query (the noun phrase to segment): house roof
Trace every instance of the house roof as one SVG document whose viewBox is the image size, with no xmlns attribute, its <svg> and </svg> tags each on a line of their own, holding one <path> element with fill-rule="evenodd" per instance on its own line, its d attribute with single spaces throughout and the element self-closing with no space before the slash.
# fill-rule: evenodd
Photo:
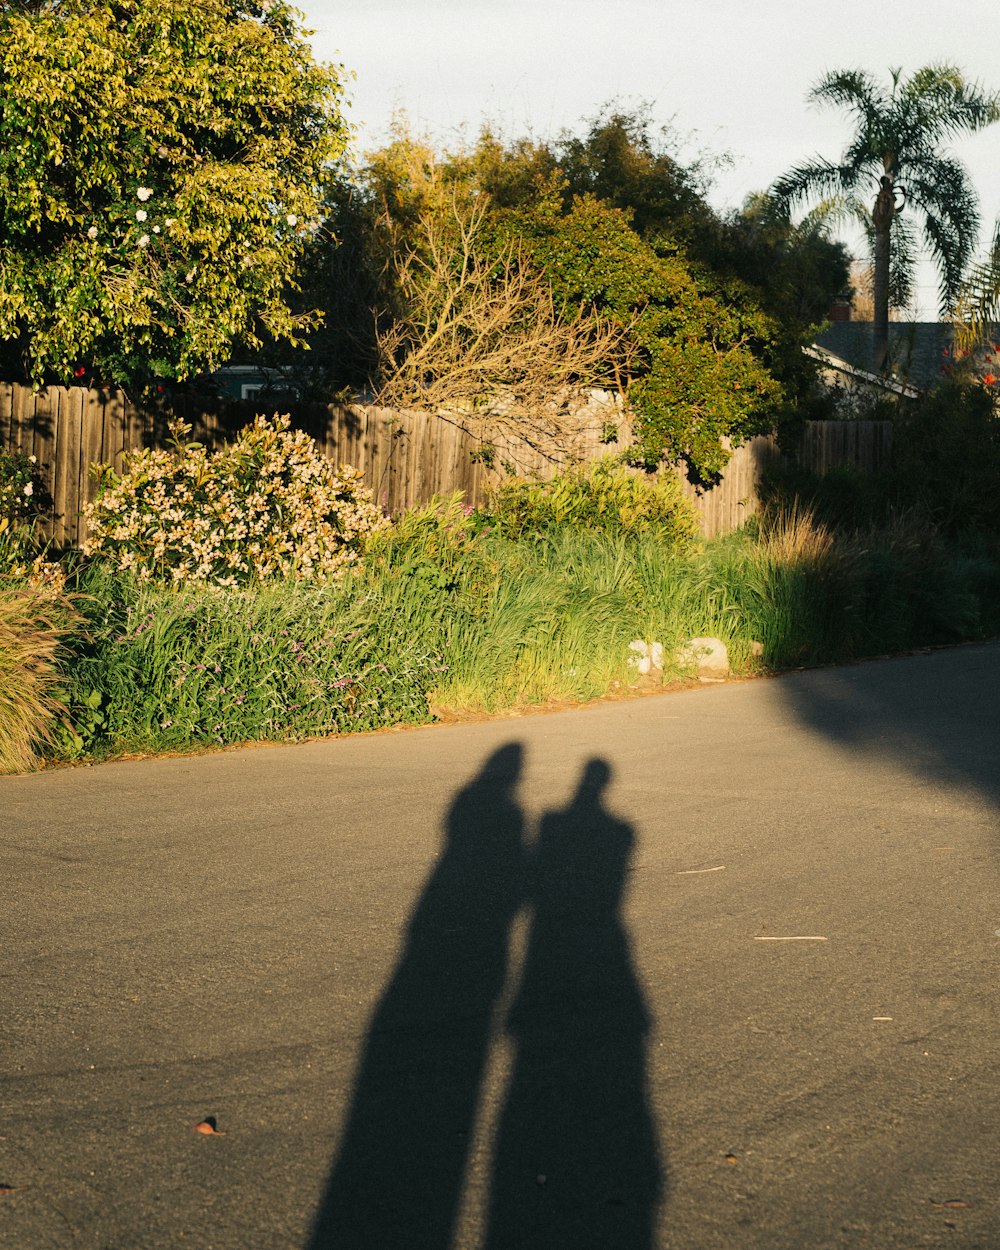
<svg viewBox="0 0 1000 1250">
<path fill-rule="evenodd" d="M 912 399 L 918 398 L 921 392 L 919 388 L 894 376 L 878 375 L 857 366 L 824 348 L 815 344 L 803 349 L 806 355 L 817 361 L 820 366 L 820 375 L 828 384 L 855 389 L 859 387 L 880 389 Z"/>
<path fill-rule="evenodd" d="M 889 322 L 889 358 L 893 374 L 899 379 L 925 390 L 940 379 L 949 362 L 953 330 L 949 322 Z M 870 371 L 872 366 L 873 323 L 857 321 L 833 322 L 815 340 L 817 345 L 858 369 Z"/>
</svg>

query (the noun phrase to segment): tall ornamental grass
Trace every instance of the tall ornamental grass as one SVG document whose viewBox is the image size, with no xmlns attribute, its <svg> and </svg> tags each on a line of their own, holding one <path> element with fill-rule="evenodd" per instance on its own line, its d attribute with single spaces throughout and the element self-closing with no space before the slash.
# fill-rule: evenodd
<svg viewBox="0 0 1000 1250">
<path fill-rule="evenodd" d="M 0 773 L 12 773 L 30 770 L 35 764 L 39 754 L 52 743 L 57 719 L 65 709 L 59 695 L 60 674 L 59 667 L 61 641 L 74 617 L 69 605 L 57 596 L 24 584 L 0 584 Z"/>
</svg>

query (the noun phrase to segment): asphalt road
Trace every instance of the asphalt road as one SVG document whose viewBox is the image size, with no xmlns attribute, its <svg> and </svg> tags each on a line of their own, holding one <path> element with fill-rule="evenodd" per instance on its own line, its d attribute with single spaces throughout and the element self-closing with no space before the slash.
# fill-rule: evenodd
<svg viewBox="0 0 1000 1250">
<path fill-rule="evenodd" d="M 503 721 L 0 778 L 0 1245 L 11 1250 L 159 1250 L 176 1245 L 221 1250 L 903 1250 L 1000 1246 L 998 957 L 1000 953 L 1000 646 L 979 646 Z M 211 1116 L 218 1133 L 194 1131 Z"/>
</svg>

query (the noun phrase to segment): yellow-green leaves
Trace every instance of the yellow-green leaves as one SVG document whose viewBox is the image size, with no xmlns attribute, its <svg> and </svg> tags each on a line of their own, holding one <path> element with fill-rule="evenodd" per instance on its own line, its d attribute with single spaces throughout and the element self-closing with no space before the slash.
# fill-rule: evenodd
<svg viewBox="0 0 1000 1250">
<path fill-rule="evenodd" d="M 0 10 L 0 335 L 24 345 L 26 367 L 33 380 L 66 379 L 79 365 L 107 381 L 137 387 L 154 375 L 182 378 L 226 359 L 235 338 L 252 338 L 259 323 L 289 337 L 294 325 L 284 298 L 318 209 L 316 191 L 323 169 L 346 145 L 339 69 L 318 65 L 287 5 L 208 0 L 184 8 L 166 0 L 127 0 L 122 4 L 71 4 L 33 13 Z"/>
</svg>

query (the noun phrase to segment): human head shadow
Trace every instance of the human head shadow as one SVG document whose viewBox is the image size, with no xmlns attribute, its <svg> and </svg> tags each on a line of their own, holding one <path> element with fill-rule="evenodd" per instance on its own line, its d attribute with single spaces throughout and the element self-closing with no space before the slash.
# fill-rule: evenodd
<svg viewBox="0 0 1000 1250">
<path fill-rule="evenodd" d="M 510 927 L 524 896 L 524 820 L 514 792 L 522 770 L 523 747 L 513 742 L 492 753 L 475 778 L 456 795 L 447 815 L 444 846 L 409 921 L 404 952 L 379 1002 L 369 1028 L 340 1145 L 312 1235 L 310 1250 L 447 1250 L 452 1240 L 493 1026 L 494 1009 L 506 980 Z"/>
<path fill-rule="evenodd" d="M 648 1100 L 645 1050 L 650 1019 L 633 965 L 621 909 L 635 837 L 634 829 L 608 812 L 602 799 L 612 771 L 604 760 L 591 759 L 568 806 L 544 816 L 533 856 L 531 883 L 533 911 L 521 982 L 506 1025 L 515 1043 L 514 1065 L 497 1135 L 486 1247 L 490 1250 L 581 1250 L 611 1247 L 645 1250 L 654 1244 L 656 1211 L 663 1197 L 663 1175 L 655 1127 Z"/>
</svg>

